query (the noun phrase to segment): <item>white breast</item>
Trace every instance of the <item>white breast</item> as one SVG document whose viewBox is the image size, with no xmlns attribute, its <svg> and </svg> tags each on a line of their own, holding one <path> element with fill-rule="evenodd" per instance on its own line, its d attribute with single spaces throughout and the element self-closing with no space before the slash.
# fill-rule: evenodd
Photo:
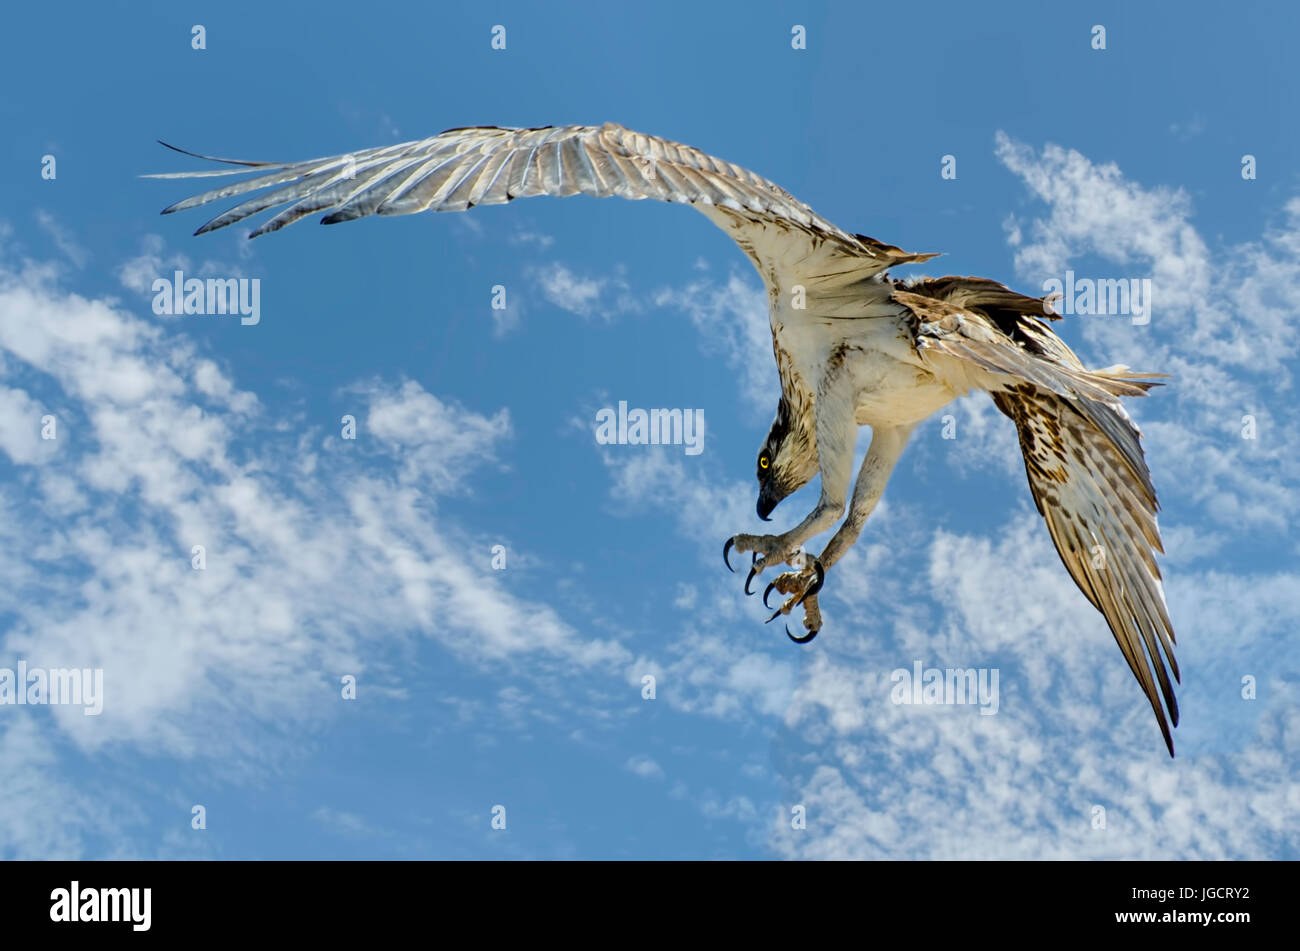
<svg viewBox="0 0 1300 951">
<path fill-rule="evenodd" d="M 858 425 L 899 426 L 920 422 L 966 391 L 935 376 L 916 352 L 901 307 L 887 300 L 888 289 L 884 286 L 854 288 L 853 293 L 831 299 L 808 297 L 806 310 L 793 309 L 791 293 L 773 294 L 771 320 L 778 348 L 789 353 L 797 384 L 815 392 L 816 383 L 826 368 L 828 356 L 842 348 L 857 391 L 855 418 Z"/>
</svg>

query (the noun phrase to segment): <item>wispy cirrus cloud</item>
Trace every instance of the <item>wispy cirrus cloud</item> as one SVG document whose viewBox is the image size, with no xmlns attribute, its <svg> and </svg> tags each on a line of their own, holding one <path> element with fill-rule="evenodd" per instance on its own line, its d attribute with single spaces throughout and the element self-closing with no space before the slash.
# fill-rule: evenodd
<svg viewBox="0 0 1300 951">
<path fill-rule="evenodd" d="M 0 797 L 0 855 L 76 857 L 111 810 L 132 811 L 126 800 L 82 810 L 79 794 L 61 778 L 64 758 L 95 757 L 108 748 L 147 750 L 150 756 L 220 762 L 227 773 L 286 754 L 285 730 L 308 737 L 337 715 L 340 675 L 368 677 L 372 692 L 393 685 L 391 655 L 412 638 L 431 641 L 468 668 L 517 669 L 542 697 L 552 695 L 558 674 L 581 670 L 616 679 L 629 654 L 614 641 L 584 636 L 548 606 L 513 594 L 488 564 L 462 558 L 473 530 L 436 513 L 436 499 L 462 491 L 476 469 L 496 464 L 511 431 L 505 410 L 487 416 L 439 399 L 412 381 L 355 384 L 360 440 L 342 440 L 339 430 L 295 433 L 267 417 L 261 401 L 192 345 L 111 302 L 83 297 L 62 287 L 50 268 L 0 264 L 0 402 L 7 410 L 0 437 L 7 477 L 0 487 L 0 572 L 7 578 L 0 604 L 9 621 L 2 643 L 4 657 L 47 667 L 101 668 L 107 691 L 102 715 L 85 718 L 79 708 L 52 706 L 41 720 L 11 706 L 0 727 L 0 744 L 26 779 Z M 37 797 L 42 804 L 64 800 L 86 818 L 80 825 L 36 822 Z M 55 439 L 41 439 L 43 415 L 57 416 Z M 138 262 L 120 274 L 127 286 L 139 284 Z M 160 246 L 150 260 L 169 258 Z"/>
<path fill-rule="evenodd" d="M 581 276 L 562 263 L 551 262 L 544 265 L 530 266 L 524 273 L 535 282 L 545 300 L 561 309 L 585 318 L 601 317 L 607 320 L 622 314 L 642 311 L 642 304 L 632 293 L 630 286 L 622 273 L 607 277 Z"/>
<path fill-rule="evenodd" d="M 1141 370 L 1157 369 L 1172 375 L 1168 385 L 1132 407 L 1149 441 L 1148 452 L 1165 475 L 1162 486 L 1169 495 L 1182 494 L 1220 525 L 1251 523 L 1283 531 L 1300 509 L 1300 499 L 1287 488 L 1300 480 L 1300 461 L 1290 449 L 1300 438 L 1300 415 L 1289 395 L 1298 343 L 1292 315 L 1300 311 L 1300 195 L 1284 202 L 1277 221 L 1257 240 L 1214 249 L 1194 226 L 1191 197 L 1183 190 L 1166 187 L 1146 188 L 1125 178 L 1116 164 L 1095 164 L 1078 152 L 1050 144 L 1039 152 L 1000 133 L 996 141 L 997 156 L 1047 208 L 1043 217 L 1007 219 L 1008 239 L 1015 251 L 1016 271 L 1034 286 L 1071 268 L 1151 274 L 1155 309 L 1146 327 L 1108 318 L 1066 318 L 1065 333 L 1081 333 L 1090 346 L 1084 352 L 1102 365 L 1119 359 Z M 1161 413 L 1156 407 L 1172 401 L 1178 411 Z"/>
<path fill-rule="evenodd" d="M 740 394 L 748 413 L 753 419 L 770 418 L 774 415 L 779 392 L 779 381 L 772 360 L 772 338 L 767 312 L 767 296 L 759 281 L 742 277 L 733 270 L 722 283 L 709 277 L 701 277 L 680 288 L 663 288 L 655 293 L 653 300 L 656 307 L 685 312 L 700 335 L 705 352 L 720 355 L 731 372 L 737 374 Z"/>
</svg>

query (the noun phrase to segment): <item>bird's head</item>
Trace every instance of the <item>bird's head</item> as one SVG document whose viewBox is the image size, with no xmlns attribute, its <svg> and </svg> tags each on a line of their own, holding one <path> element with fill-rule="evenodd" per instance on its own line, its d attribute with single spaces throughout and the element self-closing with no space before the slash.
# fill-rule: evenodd
<svg viewBox="0 0 1300 951">
<path fill-rule="evenodd" d="M 809 436 L 808 430 L 794 419 L 784 396 L 779 402 L 776 417 L 757 457 L 756 472 L 759 488 L 756 510 L 760 518 L 766 521 L 779 502 L 806 484 L 817 471 L 817 455 L 814 441 Z"/>
</svg>

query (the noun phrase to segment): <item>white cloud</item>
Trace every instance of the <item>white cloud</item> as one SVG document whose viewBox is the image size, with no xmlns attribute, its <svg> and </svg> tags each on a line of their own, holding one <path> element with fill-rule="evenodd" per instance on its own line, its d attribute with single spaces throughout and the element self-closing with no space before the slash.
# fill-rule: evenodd
<svg viewBox="0 0 1300 951">
<path fill-rule="evenodd" d="M 0 794 L 0 858 L 18 860 L 65 860 L 82 858 L 84 838 L 109 827 L 121 830 L 138 821 L 110 790 L 85 791 L 64 780 L 59 769 L 59 747 L 51 742 L 47 730 L 38 725 L 36 717 L 20 708 L 6 707 L 0 723 L 0 762 L 4 763 L 4 782 Z"/>
<path fill-rule="evenodd" d="M 450 491 L 461 485 L 468 470 L 478 464 L 495 458 L 498 443 L 509 437 L 511 431 L 508 410 L 502 409 L 490 417 L 484 417 L 453 403 L 445 403 L 408 379 L 399 388 L 377 382 L 365 387 L 352 387 L 352 392 L 362 392 L 370 408 L 364 422 L 365 429 L 383 443 L 401 463 L 403 481 L 409 484 L 428 483 L 436 494 Z"/>
<path fill-rule="evenodd" d="M 58 441 L 41 439 L 42 417 L 48 414 L 48 410 L 35 400 L 25 391 L 0 385 L 0 447 L 14 463 L 32 465 L 49 458 L 57 449 Z M 54 429 L 57 434 L 57 418 Z"/>
<path fill-rule="evenodd" d="M 661 780 L 665 778 L 664 770 L 657 762 L 647 755 L 642 754 L 629 758 L 625 765 L 625 769 L 637 776 L 646 779 Z"/>
<path fill-rule="evenodd" d="M 311 818 L 328 830 L 344 836 L 368 839 L 374 839 L 385 834 L 355 813 L 322 805 L 312 813 Z"/>
<path fill-rule="evenodd" d="M 76 856 L 101 814 L 58 783 L 60 759 L 131 746 L 157 757 L 202 758 L 220 762 L 227 778 L 246 764 L 284 756 L 286 735 L 299 747 L 339 710 L 339 677 L 350 672 L 375 692 L 398 686 L 388 655 L 412 638 L 428 639 L 465 664 L 518 672 L 533 681 L 535 701 L 552 706 L 574 702 L 569 676 L 585 669 L 617 679 L 629 655 L 615 642 L 584 638 L 549 607 L 517 597 L 488 566 L 462 557 L 470 544 L 468 529 L 434 512 L 438 497 L 461 489 L 475 467 L 493 463 L 510 433 L 507 413 L 479 414 L 439 399 L 411 382 L 357 384 L 359 444 L 344 444 L 337 431 L 296 433 L 265 414 L 261 402 L 170 328 L 62 289 L 50 269 L 28 266 L 19 271 L 0 266 L 0 399 L 7 410 L 0 441 L 19 478 L 0 486 L 0 509 L 22 516 L 0 519 L 0 609 L 11 619 L 2 645 L 5 656 L 48 667 L 102 667 L 106 697 L 102 716 L 86 718 L 78 708 L 50 707 L 37 748 L 30 723 L 9 718 L 0 739 L 29 778 L 0 795 L 0 854 Z M 59 437 L 51 449 L 32 441 L 42 406 L 33 393 L 53 394 L 60 409 Z M 39 797 L 88 817 L 83 824 L 31 819 Z M 192 568 L 194 545 L 205 547 L 206 570 Z"/>
<path fill-rule="evenodd" d="M 38 210 L 36 216 L 38 225 L 51 239 L 57 248 L 77 269 L 84 268 L 89 257 L 88 252 L 76 242 L 64 227 L 49 213 L 43 210 Z"/>
<path fill-rule="evenodd" d="M 701 337 L 704 351 L 721 355 L 729 369 L 737 375 L 740 403 L 752 417 L 769 421 L 774 416 L 780 392 L 778 375 L 772 358 L 772 339 L 767 310 L 767 295 L 758 280 L 747 280 L 732 272 L 722 285 L 702 276 L 681 288 L 659 290 L 654 296 L 655 307 L 685 311 Z"/>
<path fill-rule="evenodd" d="M 808 808 L 808 829 L 772 826 L 776 846 L 790 857 L 1049 858 L 1265 857 L 1277 854 L 1279 840 L 1297 846 L 1297 832 L 1287 824 L 1295 793 L 1300 720 L 1287 700 L 1294 671 L 1265 673 L 1260 691 L 1275 698 L 1265 709 L 1236 697 L 1239 675 L 1268 653 L 1249 644 L 1273 640 L 1300 621 L 1297 579 L 1230 579 L 1217 575 L 1180 575 L 1171 590 L 1184 670 L 1182 750 L 1177 761 L 1165 760 L 1149 711 L 1103 625 L 1061 569 L 1037 515 L 1026 512 L 990 537 L 937 532 L 929 551 L 929 573 L 913 579 L 911 601 L 925 605 L 919 619 L 891 603 L 877 607 L 870 633 L 837 627 L 821 652 L 809 660 L 789 711 L 782 756 L 795 799 Z M 1001 708 L 996 716 L 981 716 L 971 707 L 915 707 L 891 703 L 888 671 L 917 659 L 929 666 L 992 666 L 1000 669 Z M 1226 744 L 1214 743 L 1233 703 L 1252 724 Z M 1094 805 L 1106 809 L 1106 829 L 1092 827 Z"/>
<path fill-rule="evenodd" d="M 553 262 L 543 266 L 531 266 L 524 271 L 539 287 L 544 298 L 554 306 L 586 318 L 599 316 L 608 319 L 626 313 L 639 312 L 643 307 L 633 295 L 630 286 L 621 273 L 610 277 L 599 278 L 579 276 L 562 263 Z"/>
<path fill-rule="evenodd" d="M 1009 477 L 1023 472 L 1018 437 L 1014 423 L 998 410 L 988 395 L 981 392 L 974 392 L 955 401 L 921 424 L 914 433 L 907 451 L 912 460 L 939 461 L 962 475 L 985 472 L 1001 477 Z"/>
<path fill-rule="evenodd" d="M 1048 207 L 1045 217 L 1009 222 L 1017 272 L 1037 291 L 1047 277 L 1061 277 L 1067 268 L 1108 277 L 1151 276 L 1155 309 L 1148 326 L 1134 326 L 1127 319 L 1070 317 L 1056 327 L 1069 339 L 1082 334 L 1098 355 L 1094 363 L 1124 362 L 1141 370 L 1170 373 L 1169 384 L 1131 406 L 1137 418 L 1163 417 L 1142 425 L 1162 493 L 1183 495 L 1221 525 L 1253 524 L 1283 531 L 1300 512 L 1300 496 L 1288 489 L 1300 480 L 1300 460 L 1291 449 L 1300 439 L 1300 415 L 1291 396 L 1292 367 L 1300 340 L 1293 331 L 1295 313 L 1300 312 L 1300 196 L 1284 203 L 1281 223 L 1268 229 L 1260 240 L 1213 250 L 1192 224 L 1192 202 L 1184 191 L 1163 187 L 1147 188 L 1125 179 L 1115 164 L 1096 165 L 1078 152 L 1049 144 L 1040 153 L 999 133 L 997 156 Z M 1259 437 L 1249 441 L 1241 436 L 1246 415 L 1255 418 Z"/>
<path fill-rule="evenodd" d="M 142 237 L 140 253 L 122 263 L 117 269 L 117 276 L 123 287 L 141 294 L 150 293 L 153 281 L 162 276 L 170 277 L 177 268 L 184 271 L 191 267 L 191 260 L 182 253 L 167 250 L 161 236 L 150 234 Z"/>
<path fill-rule="evenodd" d="M 542 250 L 550 249 L 555 240 L 553 236 L 532 230 L 524 226 L 520 226 L 510 233 L 509 239 L 510 243 L 525 246 L 533 245 Z"/>
</svg>

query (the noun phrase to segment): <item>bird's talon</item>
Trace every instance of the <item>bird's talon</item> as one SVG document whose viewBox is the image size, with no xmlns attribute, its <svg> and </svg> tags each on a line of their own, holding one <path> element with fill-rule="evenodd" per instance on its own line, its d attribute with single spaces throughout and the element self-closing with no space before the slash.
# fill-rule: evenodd
<svg viewBox="0 0 1300 951">
<path fill-rule="evenodd" d="M 790 632 L 787 624 L 786 628 L 786 632 L 789 639 L 798 644 L 806 644 L 816 637 L 819 632 L 818 629 L 811 630 L 808 634 L 802 637 L 796 637 Z"/>
<path fill-rule="evenodd" d="M 793 607 L 797 607 L 802 604 L 809 597 L 817 594 L 823 586 L 825 574 L 824 569 L 819 559 L 814 559 L 814 566 L 817 576 L 815 580 L 803 594 Z"/>
</svg>

